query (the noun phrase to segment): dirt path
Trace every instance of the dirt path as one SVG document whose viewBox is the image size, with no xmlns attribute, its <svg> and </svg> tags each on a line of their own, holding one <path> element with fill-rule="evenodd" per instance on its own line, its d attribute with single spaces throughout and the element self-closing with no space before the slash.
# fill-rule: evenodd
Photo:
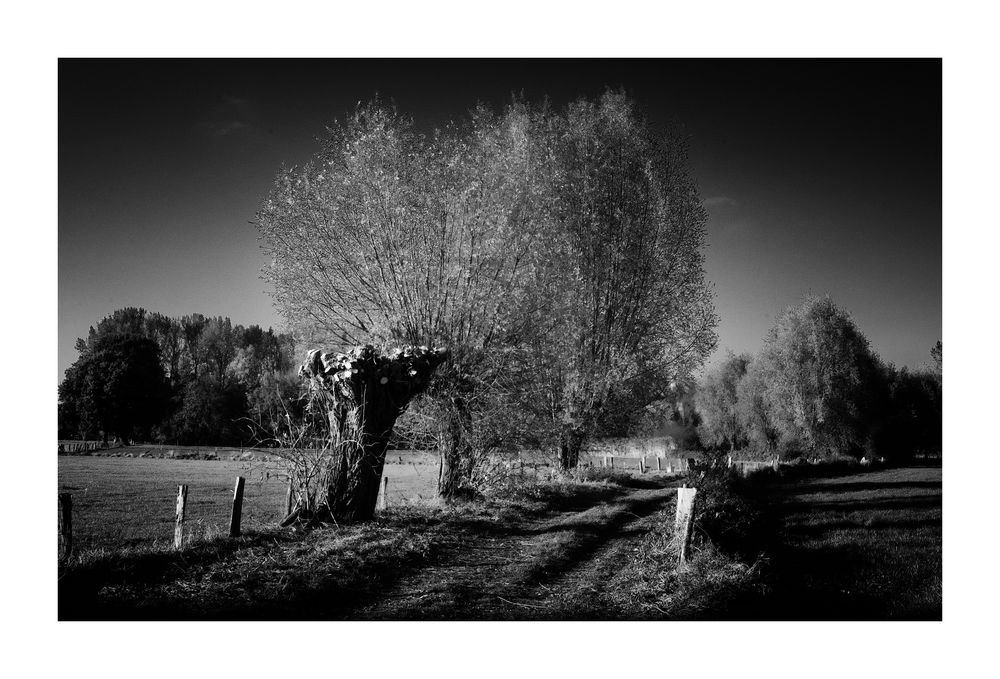
<svg viewBox="0 0 1000 679">
<path fill-rule="evenodd" d="M 438 550 L 437 559 L 398 581 L 374 603 L 351 612 L 350 618 L 390 620 L 409 619 L 565 619 L 569 608 L 579 614 L 597 608 L 601 588 L 609 569 L 614 568 L 615 554 L 644 532 L 643 520 L 674 502 L 678 483 L 662 481 L 654 488 L 631 490 L 619 494 L 609 488 L 609 497 L 586 509 L 563 511 L 544 519 L 519 525 L 498 527 L 492 532 L 459 532 Z"/>
</svg>

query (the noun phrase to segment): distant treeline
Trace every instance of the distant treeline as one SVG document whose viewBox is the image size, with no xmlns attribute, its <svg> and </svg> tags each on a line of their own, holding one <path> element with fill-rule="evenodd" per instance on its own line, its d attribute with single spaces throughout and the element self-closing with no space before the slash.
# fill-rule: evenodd
<svg viewBox="0 0 1000 679">
<path fill-rule="evenodd" d="M 247 445 L 259 442 L 260 429 L 252 423 L 273 423 L 283 408 L 294 403 L 300 386 L 294 372 L 294 342 L 291 336 L 255 325 L 234 325 L 228 317 L 206 317 L 199 313 L 174 318 L 136 308 L 119 309 L 90 329 L 87 339 L 77 339 L 78 360 L 67 370 L 59 389 L 59 438 L 139 440 L 184 445 Z"/>
<path fill-rule="evenodd" d="M 695 403 L 699 419 L 698 436 L 703 447 L 761 455 L 836 457 L 843 455 L 903 461 L 915 455 L 941 453 L 942 444 L 942 346 L 940 340 L 930 350 L 928 365 L 914 370 L 885 363 L 870 349 L 869 342 L 847 313 L 827 298 L 812 298 L 780 315 L 758 354 L 731 354 L 706 375 L 696 390 Z"/>
</svg>

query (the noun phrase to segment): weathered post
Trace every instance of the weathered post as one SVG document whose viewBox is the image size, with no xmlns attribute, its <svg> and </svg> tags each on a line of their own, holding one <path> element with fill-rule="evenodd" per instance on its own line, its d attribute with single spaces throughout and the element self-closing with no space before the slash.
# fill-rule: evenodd
<svg viewBox="0 0 1000 679">
<path fill-rule="evenodd" d="M 70 493 L 61 493 L 58 495 L 59 509 L 59 559 L 63 561 L 67 560 L 70 556 L 72 552 L 72 502 Z"/>
<path fill-rule="evenodd" d="M 614 469 L 614 456 L 609 456 L 610 468 L 613 469 Z"/>
<path fill-rule="evenodd" d="M 687 560 L 693 526 L 695 497 L 696 493 L 696 488 L 687 488 L 686 485 L 678 489 L 676 514 L 675 519 L 675 531 L 678 535 L 679 547 L 679 563 L 684 564 Z"/>
<path fill-rule="evenodd" d="M 659 456 L 657 456 L 656 459 L 656 468 L 658 472 L 663 470 L 662 469 L 662 465 L 661 460 L 663 459 Z"/>
<path fill-rule="evenodd" d="M 384 511 L 387 507 L 387 496 L 388 477 L 383 476 L 381 486 L 381 490 L 378 501 L 378 507 L 379 511 Z"/>
<path fill-rule="evenodd" d="M 644 474 L 645 472 L 645 458 L 640 456 L 639 461 L 639 468 L 640 474 Z"/>
<path fill-rule="evenodd" d="M 240 527 L 242 511 L 242 505 L 244 492 L 245 478 L 241 476 L 237 476 L 233 499 L 230 528 L 230 537 L 240 537 Z"/>
<path fill-rule="evenodd" d="M 183 544 L 183 528 L 185 513 L 187 493 L 188 489 L 187 485 L 180 485 L 178 488 L 175 519 L 174 548 L 180 550 Z"/>
<path fill-rule="evenodd" d="M 289 516 L 292 512 L 293 506 L 293 500 L 294 496 L 293 487 L 293 478 L 290 473 L 288 479 L 288 484 L 286 492 L 286 503 L 285 517 Z"/>
</svg>

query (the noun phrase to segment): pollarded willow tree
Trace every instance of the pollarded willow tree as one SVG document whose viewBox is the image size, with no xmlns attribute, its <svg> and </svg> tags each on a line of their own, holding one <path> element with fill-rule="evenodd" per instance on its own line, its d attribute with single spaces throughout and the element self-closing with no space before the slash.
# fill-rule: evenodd
<svg viewBox="0 0 1000 679">
<path fill-rule="evenodd" d="M 495 384 L 502 348 L 516 344 L 526 320 L 517 313 L 540 197 L 537 142 L 526 107 L 514 103 L 500 116 L 479 107 L 464 123 L 423 135 L 398 111 L 376 104 L 359 107 L 351 118 L 330 128 L 321 152 L 306 166 L 281 172 L 257 219 L 261 245 L 272 260 L 263 277 L 272 284 L 277 307 L 304 342 L 332 349 L 325 358 L 313 358 L 305 371 L 313 386 L 330 398 L 330 424 L 338 447 L 354 454 L 341 455 L 327 477 L 331 480 L 327 508 L 336 519 L 359 520 L 371 515 L 388 436 L 396 420 L 414 396 L 429 389 L 440 407 L 438 438 L 441 451 L 440 493 L 447 496 L 458 490 L 468 429 L 474 425 L 476 401 Z M 429 357 L 414 376 L 408 368 L 400 374 L 411 384 L 384 383 L 344 376 L 344 361 L 398 373 L 391 365 L 411 355 Z M 392 389 L 391 397 L 373 398 L 370 390 Z M 403 354 L 386 356 L 384 352 L 399 346 L 408 347 Z M 368 347 L 345 358 L 349 347 Z"/>
<path fill-rule="evenodd" d="M 715 347 L 717 319 L 704 270 L 705 213 L 688 167 L 685 138 L 676 127 L 658 131 L 641 116 L 634 103 L 622 93 L 608 91 L 596 102 L 581 100 L 570 105 L 564 115 L 550 117 L 546 142 L 551 164 L 548 173 L 548 215 L 543 232 L 545 265 L 533 269 L 534 323 L 545 331 L 534 334 L 533 359 L 537 360 L 538 394 L 530 401 L 541 406 L 558 437 L 559 461 L 563 468 L 577 467 L 581 445 L 596 421 L 614 410 L 633 410 L 666 393 L 670 384 L 689 375 Z"/>
</svg>

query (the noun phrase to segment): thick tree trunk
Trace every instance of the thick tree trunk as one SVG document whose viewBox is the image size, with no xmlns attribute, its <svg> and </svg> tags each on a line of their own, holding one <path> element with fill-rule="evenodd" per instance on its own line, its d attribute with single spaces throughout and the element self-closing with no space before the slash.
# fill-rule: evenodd
<svg viewBox="0 0 1000 679">
<path fill-rule="evenodd" d="M 452 402 L 446 425 L 440 436 L 439 447 L 440 462 L 438 484 L 438 496 L 447 499 L 451 499 L 457 496 L 468 473 L 469 463 L 466 439 L 470 416 L 461 398 L 455 398 Z"/>
<path fill-rule="evenodd" d="M 354 523 L 369 520 L 374 516 L 387 447 L 394 424 L 411 400 L 426 388 L 433 371 L 446 357 L 446 351 L 412 347 L 384 356 L 377 354 L 371 345 L 354 349 L 348 354 L 323 354 L 317 350 L 310 353 L 309 360 L 299 372 L 313 381 L 313 385 L 333 398 L 329 414 L 337 460 L 330 474 L 324 506 L 315 518 L 343 523 Z"/>
<path fill-rule="evenodd" d="M 580 452 L 584 438 L 583 432 L 573 428 L 564 428 L 560 434 L 559 453 L 559 460 L 560 468 L 565 471 L 575 469 L 579 463 Z"/>
</svg>

